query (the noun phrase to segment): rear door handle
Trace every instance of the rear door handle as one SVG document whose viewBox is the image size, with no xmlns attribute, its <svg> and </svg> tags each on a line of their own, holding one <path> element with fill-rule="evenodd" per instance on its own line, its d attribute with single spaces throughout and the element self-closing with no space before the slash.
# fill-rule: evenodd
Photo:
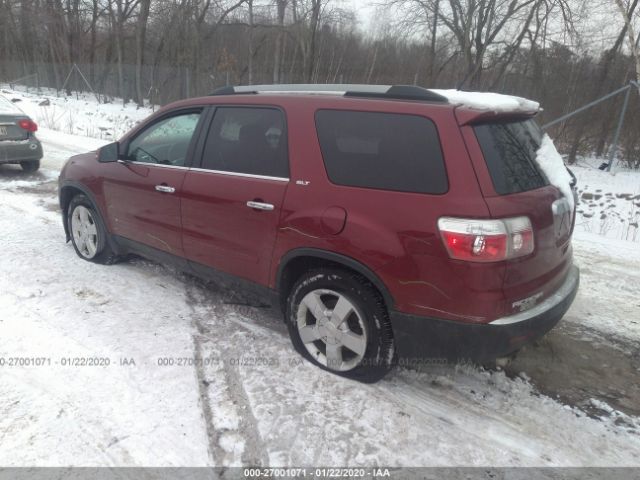
<svg viewBox="0 0 640 480">
<path fill-rule="evenodd" d="M 160 184 L 162 185 L 157 185 L 155 186 L 155 190 L 160 192 L 167 193 L 173 193 L 175 192 L 175 188 L 167 185 L 165 184 Z"/>
<path fill-rule="evenodd" d="M 273 211 L 274 209 L 274 205 L 257 201 L 248 201 L 246 204 L 248 207 L 259 210 L 269 211 Z"/>
</svg>

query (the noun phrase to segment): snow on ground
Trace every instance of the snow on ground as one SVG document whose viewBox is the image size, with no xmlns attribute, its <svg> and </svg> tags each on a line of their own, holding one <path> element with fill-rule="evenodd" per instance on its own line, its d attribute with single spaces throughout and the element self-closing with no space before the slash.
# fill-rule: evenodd
<svg viewBox="0 0 640 480">
<path fill-rule="evenodd" d="M 0 226 L 5 254 L 0 262 L 0 368 L 2 375 L 0 386 L 0 465 L 80 465 L 155 464 L 160 457 L 165 465 L 205 465 L 207 461 L 206 431 L 203 425 L 195 374 L 185 375 L 184 370 L 171 367 L 157 368 L 156 358 L 164 353 L 191 355 L 193 347 L 192 327 L 180 280 L 156 267 L 140 269 L 128 264 L 117 273 L 101 266 L 75 262 L 74 253 L 64 241 L 59 214 L 50 208 L 55 201 L 55 189 L 43 198 L 16 189 L 51 181 L 51 171 L 58 171 L 66 157 L 83 149 L 50 147 L 45 141 L 45 171 L 18 182 L 20 169 L 4 166 L 0 172 Z M 102 366 L 69 366 L 73 359 L 89 357 Z M 11 366 L 17 357 L 37 366 Z M 149 300 L 163 309 L 149 314 L 147 307 Z M 136 366 L 119 366 L 120 361 L 132 359 Z M 163 293 L 168 290 L 176 293 L 168 297 Z"/>
<path fill-rule="evenodd" d="M 417 371 L 397 369 L 377 385 L 362 385 L 330 375 L 301 360 L 291 346 L 279 314 L 247 305 L 242 296 L 150 262 L 137 260 L 106 267 L 81 261 L 65 240 L 56 205 L 56 177 L 67 156 L 99 146 L 93 139 L 41 131 L 45 154 L 42 171 L 30 175 L 13 166 L 0 166 L 0 226 L 5 254 L 0 257 L 0 428 L 0 466 L 94 466 L 265 465 L 436 466 L 453 465 L 534 466 L 612 466 L 639 465 L 636 452 L 640 451 L 640 420 L 623 416 L 598 400 L 593 400 L 605 414 L 599 419 L 539 393 L 524 375 L 515 378 L 470 366 L 435 366 Z M 628 321 L 638 318 L 632 282 L 637 286 L 640 256 L 636 243 L 612 240 L 576 229 L 575 252 L 583 271 L 582 288 L 566 319 L 638 342 L 640 331 Z M 92 358 L 102 366 L 69 366 L 77 358 Z M 17 357 L 27 358 L 16 365 L 8 365 Z"/>
<path fill-rule="evenodd" d="M 636 342 L 640 341 L 640 243 L 613 239 L 576 229 L 573 236 L 574 260 L 581 270 L 581 283 L 576 300 L 567 314 L 565 320 L 588 326 L 602 332 L 618 337 L 632 339 Z"/>
<path fill-rule="evenodd" d="M 131 103 L 125 106 L 119 101 L 115 100 L 110 103 L 99 103 L 94 95 L 89 93 L 75 93 L 68 95 L 63 91 L 57 92 L 53 89 L 42 88 L 39 94 L 34 89 L 28 90 L 11 90 L 7 84 L 0 84 L 0 95 L 13 102 L 13 104 L 29 116 L 42 128 L 79 136 L 96 138 L 111 141 L 115 141 L 139 122 L 151 114 L 153 110 L 149 107 L 140 108 Z"/>
<path fill-rule="evenodd" d="M 615 166 L 611 173 L 597 169 L 603 159 L 584 158 L 570 168 L 577 177 L 578 202 L 573 240 L 575 261 L 581 267 L 582 279 L 577 299 L 566 318 L 617 336 L 640 339 L 640 236 L 638 229 L 640 218 L 640 172 L 629 171 Z"/>
<path fill-rule="evenodd" d="M 20 113 L 21 111 L 10 101 L 4 97 L 0 95 L 0 114 L 11 114 Z"/>
<path fill-rule="evenodd" d="M 575 165 L 570 167 L 578 179 L 577 185 L 579 201 L 577 208 L 576 231 L 594 233 L 607 238 L 640 242 L 640 233 L 638 229 L 640 221 L 640 172 L 629 171 L 614 165 L 612 172 L 601 171 L 597 167 L 602 163 L 602 159 L 583 158 Z"/>
</svg>

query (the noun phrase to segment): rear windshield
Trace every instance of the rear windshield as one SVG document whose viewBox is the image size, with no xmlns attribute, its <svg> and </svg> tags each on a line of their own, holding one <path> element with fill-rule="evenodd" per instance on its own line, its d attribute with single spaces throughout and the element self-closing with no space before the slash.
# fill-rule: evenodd
<svg viewBox="0 0 640 480">
<path fill-rule="evenodd" d="M 537 151 L 540 146 L 543 134 L 533 119 L 528 120 L 483 124 L 474 127 L 475 133 L 483 153 L 496 193 L 502 195 L 528 191 L 548 185 L 535 160 Z"/>
</svg>

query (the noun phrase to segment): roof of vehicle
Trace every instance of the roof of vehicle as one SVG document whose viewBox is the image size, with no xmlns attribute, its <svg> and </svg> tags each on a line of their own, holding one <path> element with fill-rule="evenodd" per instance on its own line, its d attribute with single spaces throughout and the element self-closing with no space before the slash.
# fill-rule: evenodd
<svg viewBox="0 0 640 480">
<path fill-rule="evenodd" d="M 429 89 L 413 85 L 365 85 L 343 84 L 291 84 L 284 85 L 226 86 L 213 92 L 211 96 L 247 94 L 270 94 L 289 95 L 320 94 L 393 100 L 412 100 L 433 103 L 442 103 L 470 109 L 488 111 L 499 113 L 503 112 L 514 113 L 534 113 L 540 110 L 539 103 L 520 97 L 490 92 L 470 92 L 451 89 L 447 90 Z"/>
<path fill-rule="evenodd" d="M 432 110 L 454 110 L 459 125 L 489 121 L 493 119 L 512 118 L 516 119 L 532 117 L 541 109 L 538 103 L 524 98 L 488 92 L 467 92 L 456 90 L 436 90 L 415 86 L 408 86 L 332 84 L 296 84 L 292 85 L 271 85 L 229 86 L 220 88 L 207 97 L 193 98 L 172 103 L 158 111 L 157 115 L 174 108 L 207 104 L 244 104 L 279 105 L 285 108 L 302 103 L 316 105 L 320 108 L 340 108 L 374 110 L 382 107 L 386 112 L 396 110 L 400 113 L 409 113 L 420 114 L 425 106 Z M 366 99 L 366 104 L 361 103 Z"/>
</svg>

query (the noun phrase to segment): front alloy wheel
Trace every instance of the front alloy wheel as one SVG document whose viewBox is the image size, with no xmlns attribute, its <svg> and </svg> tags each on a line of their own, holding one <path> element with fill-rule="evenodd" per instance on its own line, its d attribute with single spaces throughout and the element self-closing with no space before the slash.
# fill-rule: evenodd
<svg viewBox="0 0 640 480">
<path fill-rule="evenodd" d="M 82 205 L 78 205 L 74 209 L 71 215 L 71 230 L 74 243 L 80 255 L 84 258 L 89 260 L 94 258 L 97 253 L 98 247 L 98 233 L 95 220 L 90 210 Z"/>
<path fill-rule="evenodd" d="M 112 264 L 119 259 L 109 245 L 108 234 L 103 222 L 97 210 L 87 196 L 83 194 L 78 194 L 72 198 L 67 209 L 67 230 L 69 233 L 76 252 L 83 259 L 91 262 L 103 264 Z"/>
</svg>

